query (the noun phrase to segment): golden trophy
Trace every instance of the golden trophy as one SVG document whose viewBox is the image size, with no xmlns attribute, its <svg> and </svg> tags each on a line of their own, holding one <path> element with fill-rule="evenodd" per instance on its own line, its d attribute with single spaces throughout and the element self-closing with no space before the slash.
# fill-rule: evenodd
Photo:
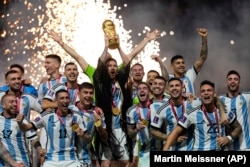
<svg viewBox="0 0 250 167">
<path fill-rule="evenodd" d="M 105 34 L 106 35 L 110 38 L 109 40 L 109 44 L 108 48 L 111 49 L 117 49 L 119 46 L 118 39 L 117 41 L 116 34 L 115 26 L 113 22 L 114 21 L 109 20 L 105 20 L 102 25 L 102 28 Z"/>
</svg>

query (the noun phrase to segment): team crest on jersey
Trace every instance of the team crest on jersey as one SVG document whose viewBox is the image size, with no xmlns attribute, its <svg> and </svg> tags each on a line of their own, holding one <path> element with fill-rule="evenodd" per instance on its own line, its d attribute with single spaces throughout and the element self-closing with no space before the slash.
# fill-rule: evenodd
<svg viewBox="0 0 250 167">
<path fill-rule="evenodd" d="M 39 117 L 38 117 L 34 119 L 34 122 L 39 122 L 41 118 Z"/>
<path fill-rule="evenodd" d="M 54 91 L 49 90 L 48 95 L 48 96 L 53 97 L 54 95 Z"/>
<path fill-rule="evenodd" d="M 130 123 L 130 117 L 127 117 L 127 122 Z"/>
<path fill-rule="evenodd" d="M 228 115 L 229 120 L 232 120 L 234 117 L 233 111 L 232 113 L 231 111 Z"/>
<path fill-rule="evenodd" d="M 159 119 L 159 117 L 155 116 L 153 120 L 154 123 L 158 123 Z"/>
<path fill-rule="evenodd" d="M 187 118 L 184 116 L 182 116 L 179 120 L 180 122 L 185 123 L 185 122 Z"/>
<path fill-rule="evenodd" d="M 239 104 L 241 107 L 243 103 L 242 102 L 241 100 L 239 103 Z"/>
</svg>

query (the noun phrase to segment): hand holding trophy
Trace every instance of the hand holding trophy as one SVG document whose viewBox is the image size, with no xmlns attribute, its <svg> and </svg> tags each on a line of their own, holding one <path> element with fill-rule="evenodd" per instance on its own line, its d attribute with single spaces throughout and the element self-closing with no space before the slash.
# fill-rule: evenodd
<svg viewBox="0 0 250 167">
<path fill-rule="evenodd" d="M 102 25 L 102 28 L 105 34 L 105 35 L 109 37 L 109 49 L 117 49 L 119 47 L 119 43 L 117 38 L 116 35 L 115 25 L 114 25 L 113 21 L 109 20 L 105 20 Z"/>
</svg>

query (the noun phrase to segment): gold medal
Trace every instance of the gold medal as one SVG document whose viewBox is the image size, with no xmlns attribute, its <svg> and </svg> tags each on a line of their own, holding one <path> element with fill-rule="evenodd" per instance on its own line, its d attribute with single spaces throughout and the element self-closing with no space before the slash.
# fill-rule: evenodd
<svg viewBox="0 0 250 167">
<path fill-rule="evenodd" d="M 100 120 L 99 120 L 95 122 L 95 125 L 97 128 L 101 126 L 102 125 L 102 121 Z"/>
<path fill-rule="evenodd" d="M 77 123 L 73 123 L 75 124 L 72 124 L 72 130 L 76 132 L 79 128 L 79 125 Z"/>
<path fill-rule="evenodd" d="M 114 115 L 119 115 L 120 114 L 120 110 L 116 107 L 114 107 L 113 106 L 112 111 Z"/>
<path fill-rule="evenodd" d="M 146 126 L 148 126 L 148 120 L 144 119 L 142 119 L 141 122 Z"/>
</svg>

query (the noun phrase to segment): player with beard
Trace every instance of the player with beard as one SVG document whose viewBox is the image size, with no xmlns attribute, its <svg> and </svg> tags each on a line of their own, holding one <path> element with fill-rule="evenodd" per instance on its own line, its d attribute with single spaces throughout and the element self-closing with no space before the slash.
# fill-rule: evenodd
<svg viewBox="0 0 250 167">
<path fill-rule="evenodd" d="M 226 82 L 227 90 L 226 94 L 220 96 L 221 99 L 226 106 L 227 111 L 233 111 L 237 118 L 237 119 L 242 127 L 242 133 L 239 137 L 234 139 L 233 143 L 230 148 L 230 149 L 235 150 L 249 150 L 250 148 L 250 117 L 249 113 L 250 105 L 250 94 L 247 92 L 240 92 L 240 75 L 237 71 L 233 70 L 232 70 L 227 73 Z"/>
<path fill-rule="evenodd" d="M 139 137 L 141 146 L 139 152 L 139 167 L 149 167 L 150 165 L 149 161 L 150 157 L 151 143 L 151 139 L 149 131 L 150 123 L 150 102 L 149 98 L 150 94 L 150 88 L 148 84 L 144 82 L 142 82 L 138 84 L 138 90 L 137 95 L 139 99 L 139 103 L 134 105 L 128 109 L 127 114 L 127 124 L 128 134 L 131 139 L 135 142 L 137 134 Z"/>
<path fill-rule="evenodd" d="M 182 81 L 178 78 L 171 78 L 168 82 L 168 86 L 170 97 L 170 98 L 161 105 L 158 110 L 152 109 L 151 120 L 151 128 L 150 130 L 153 137 L 162 141 L 165 141 L 176 126 L 178 121 L 183 115 L 187 110 L 191 108 L 191 104 L 182 96 L 183 87 L 182 86 Z M 189 136 L 189 140 L 187 140 L 187 133 L 183 133 L 177 140 L 177 144 L 169 149 L 172 150 L 176 150 L 174 151 L 180 150 L 187 151 L 191 149 L 191 136 Z M 163 125 L 167 126 L 165 127 L 166 133 L 163 133 L 161 129 L 162 125 Z"/>
<path fill-rule="evenodd" d="M 193 138 L 193 142 L 191 150 L 196 151 L 214 151 L 223 150 L 224 147 L 230 143 L 230 139 L 235 139 L 241 134 L 242 130 L 241 126 L 237 120 L 236 117 L 232 111 L 228 114 L 229 125 L 232 129 L 231 133 L 226 136 L 225 131 L 225 127 L 220 124 L 221 116 L 218 109 L 215 104 L 215 88 L 214 83 L 206 80 L 201 83 L 200 88 L 200 95 L 202 104 L 189 110 L 184 112 L 183 116 L 179 119 L 177 125 L 167 138 L 166 142 L 162 150 L 168 150 L 178 139 L 181 134 L 191 126 L 194 126 Z"/>
<path fill-rule="evenodd" d="M 20 126 L 24 131 L 30 129 L 34 129 L 36 130 L 42 127 L 45 129 L 48 135 L 48 142 L 46 145 L 46 157 L 43 167 L 59 167 L 63 166 L 72 167 L 82 166 L 77 156 L 77 151 L 75 145 L 76 138 L 80 137 L 82 139 L 87 143 L 91 142 L 91 138 L 86 132 L 86 127 L 84 126 L 82 117 L 79 114 L 68 109 L 70 102 L 69 95 L 67 90 L 60 90 L 56 92 L 55 99 L 58 105 L 58 108 L 43 113 L 38 117 L 34 119 L 31 123 L 25 123 Z"/>
<path fill-rule="evenodd" d="M 1 141 L 3 144 L 3 146 L 9 150 L 10 154 L 15 161 L 20 162 L 24 162 L 26 167 L 32 166 L 31 165 L 31 161 L 29 151 L 26 145 L 27 140 L 29 137 L 29 140 L 34 140 L 38 138 L 36 134 L 30 137 L 30 133 L 23 133 L 19 127 L 19 120 L 22 121 L 23 117 L 23 115 L 18 113 L 18 102 L 14 94 L 6 94 L 2 97 L 1 102 L 1 104 L 3 108 L 3 112 L 0 116 L 0 132 L 1 130 L 0 137 Z M 37 149 L 37 146 L 41 146 L 37 139 L 34 143 L 35 148 Z M 10 166 L 10 164 L 6 164 L 5 162 L 1 161 L 0 162 L 0 166 Z"/>
<path fill-rule="evenodd" d="M 58 90 L 63 89 L 68 91 L 70 96 L 70 104 L 74 105 L 79 98 L 78 99 L 79 86 L 77 82 L 78 77 L 79 73 L 78 70 L 77 65 L 72 62 L 68 62 L 64 67 L 64 75 L 66 76 L 67 82 L 63 83 L 58 83 L 48 90 L 46 94 L 43 98 L 42 103 L 42 108 L 45 110 L 49 108 L 56 108 L 57 106 L 56 102 L 54 102 L 55 96 L 55 94 Z"/>
<path fill-rule="evenodd" d="M 188 93 L 195 94 L 194 89 L 194 83 L 196 78 L 207 58 L 208 53 L 207 40 L 208 30 L 204 28 L 198 28 L 197 31 L 197 33 L 201 36 L 202 40 L 202 44 L 201 48 L 200 55 L 199 59 L 195 61 L 194 65 L 189 69 L 187 71 L 186 68 L 184 58 L 183 56 L 179 55 L 175 55 L 175 56 L 171 58 L 171 66 L 174 73 L 168 77 L 172 78 L 175 77 L 175 78 L 179 78 L 182 80 L 184 89 L 183 88 L 183 92 L 184 94 Z"/>
<path fill-rule="evenodd" d="M 169 73 L 168 73 L 166 65 L 164 63 L 159 55 L 152 55 L 151 58 L 157 62 L 159 63 L 160 69 L 162 74 L 161 76 L 165 78 L 167 81 L 169 78 Z M 149 70 L 147 73 L 146 84 L 147 82 L 150 86 L 151 87 L 153 83 L 153 81 L 156 76 L 160 76 L 159 72 L 158 72 L 155 70 Z"/>
</svg>

